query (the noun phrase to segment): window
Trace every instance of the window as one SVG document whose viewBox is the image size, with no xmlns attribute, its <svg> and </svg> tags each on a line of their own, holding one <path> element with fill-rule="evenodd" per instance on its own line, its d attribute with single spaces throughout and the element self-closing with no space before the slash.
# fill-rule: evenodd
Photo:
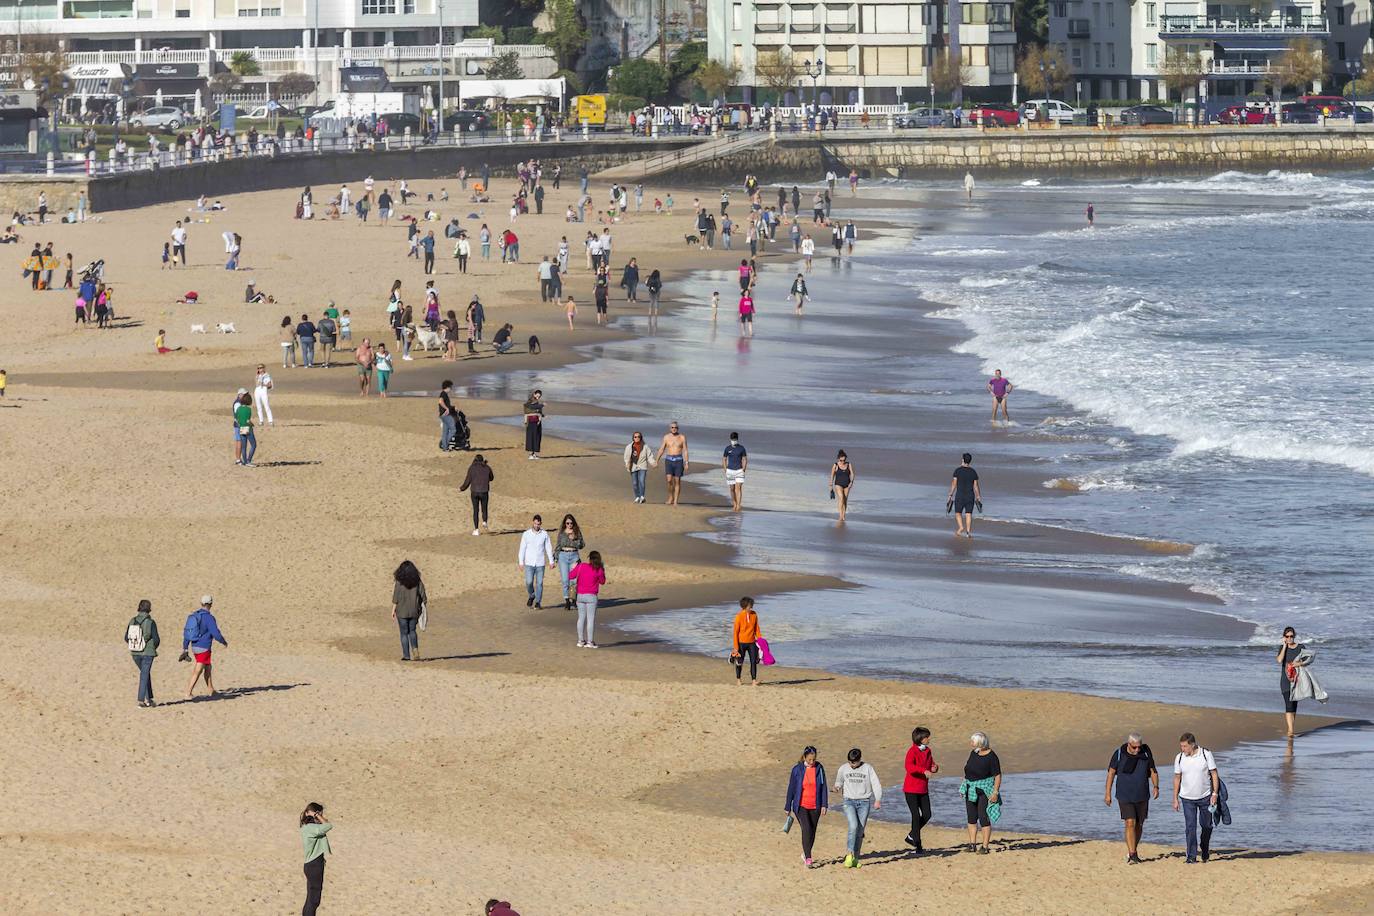
<svg viewBox="0 0 1374 916">
<path fill-rule="evenodd" d="M 1145 25 L 1148 27 L 1155 27 L 1157 24 L 1157 4 L 1153 2 L 1148 2 L 1144 4 L 1145 16 Z"/>
<path fill-rule="evenodd" d="M 1157 44 L 1152 43 L 1148 43 L 1144 45 L 1145 53 L 1145 62 L 1147 66 L 1153 68 L 1158 66 Z"/>
<path fill-rule="evenodd" d="M 1012 73 L 1014 66 L 1014 47 L 1009 45 L 992 46 L 991 53 L 991 66 L 993 74 L 1003 74 Z"/>
<path fill-rule="evenodd" d="M 1343 5 L 1336 5 L 1334 8 L 1336 16 L 1336 25 L 1345 26 L 1345 10 Z"/>
<path fill-rule="evenodd" d="M 1076 45 L 1071 48 L 1071 65 L 1076 70 L 1081 69 L 1083 65 L 1083 55 L 1081 47 Z"/>
<path fill-rule="evenodd" d="M 735 3 L 732 7 L 732 30 L 737 31 L 742 29 L 743 4 Z M 365 7 L 368 2 L 376 2 L 376 0 L 364 0 Z"/>
<path fill-rule="evenodd" d="M 1101 3 L 1093 3 L 1093 26 L 1101 26 Z"/>
<path fill-rule="evenodd" d="M 133 0 L 68 0 L 64 5 L 64 18 L 79 19 L 134 18 Z"/>
<path fill-rule="evenodd" d="M 826 49 L 824 53 L 826 72 L 836 74 L 845 74 L 851 72 L 851 68 L 848 51 L 843 49 Z"/>
<path fill-rule="evenodd" d="M 732 58 L 731 56 L 732 65 L 737 69 L 743 69 L 743 45 L 737 44 L 732 47 Z"/>
<path fill-rule="evenodd" d="M 1112 41 L 1107 43 L 1108 55 L 1108 66 L 1114 69 L 1116 65 L 1115 50 L 1115 45 Z"/>
<path fill-rule="evenodd" d="M 1101 67 L 1102 64 L 1101 43 L 1093 43 L 1094 59 L 1093 67 Z"/>
<path fill-rule="evenodd" d="M 908 26 L 908 18 L 905 6 L 891 5 L 876 6 L 875 26 L 873 30 L 878 33 L 906 33 Z"/>
<path fill-rule="evenodd" d="M 190 18 L 191 12 L 192 11 L 188 8 L 184 9 L 177 9 L 175 12 L 175 18 Z"/>
<path fill-rule="evenodd" d="M 807 26 L 815 24 L 814 6 L 792 6 L 791 19 L 793 27 L 800 26 Z"/>
<path fill-rule="evenodd" d="M 961 53 L 962 63 L 967 66 L 984 67 L 988 66 L 988 47 L 983 45 L 962 45 L 960 49 Z"/>
<path fill-rule="evenodd" d="M 396 11 L 396 5 L 395 0 L 362 0 L 362 15 L 393 15 Z"/>
<path fill-rule="evenodd" d="M 402 12 L 405 14 L 414 14 L 416 11 L 416 7 L 415 0 L 402 0 Z"/>
<path fill-rule="evenodd" d="M 1056 0 L 1052 5 L 1052 16 L 1056 18 L 1067 18 L 1067 4 L 1066 0 Z"/>
<path fill-rule="evenodd" d="M 1106 7 L 1107 11 L 1108 27 L 1111 28 L 1115 28 L 1115 8 L 1114 3 L 1109 2 Z"/>
<path fill-rule="evenodd" d="M 1346 46 L 1345 42 L 1337 42 L 1336 45 L 1337 50 L 1336 53 L 1336 57 L 1338 61 L 1344 61 L 1346 58 Z"/>
</svg>

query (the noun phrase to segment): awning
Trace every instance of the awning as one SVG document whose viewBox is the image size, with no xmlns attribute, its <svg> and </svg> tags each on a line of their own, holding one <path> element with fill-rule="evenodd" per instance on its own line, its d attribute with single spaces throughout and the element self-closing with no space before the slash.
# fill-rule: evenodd
<svg viewBox="0 0 1374 916">
<path fill-rule="evenodd" d="M 145 80 L 140 78 L 135 87 L 137 92 L 144 95 L 154 95 L 159 91 L 166 95 L 175 96 L 179 95 L 190 96 L 197 92 L 207 90 L 208 82 L 205 78 L 185 79 L 171 79 Z"/>
<path fill-rule="evenodd" d="M 101 80 L 122 79 L 130 75 L 130 71 L 127 65 L 116 63 L 108 63 L 106 64 L 87 64 L 73 66 L 66 71 L 66 75 L 75 81 L 88 80 Z"/>
<path fill-rule="evenodd" d="M 157 64 L 141 64 L 136 66 L 135 71 L 136 77 L 141 80 L 155 80 L 162 81 L 196 79 L 201 75 L 199 64 L 174 64 L 161 63 Z"/>
<path fill-rule="evenodd" d="M 345 67 L 340 69 L 340 79 L 343 90 L 351 92 L 378 92 L 387 91 L 389 87 L 389 79 L 385 69 L 381 67 L 361 66 Z"/>
</svg>

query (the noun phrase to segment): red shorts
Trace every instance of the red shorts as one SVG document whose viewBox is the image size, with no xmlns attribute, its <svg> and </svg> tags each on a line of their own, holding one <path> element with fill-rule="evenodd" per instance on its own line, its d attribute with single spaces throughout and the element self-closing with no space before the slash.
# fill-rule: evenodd
<svg viewBox="0 0 1374 916">
<path fill-rule="evenodd" d="M 211 650 L 207 650 L 203 652 L 195 652 L 193 657 L 195 662 L 199 664 L 211 664 Z"/>
</svg>

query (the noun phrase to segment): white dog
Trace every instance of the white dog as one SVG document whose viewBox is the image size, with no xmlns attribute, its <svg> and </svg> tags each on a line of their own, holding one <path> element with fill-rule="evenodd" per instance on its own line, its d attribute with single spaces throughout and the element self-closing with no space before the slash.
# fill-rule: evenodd
<svg viewBox="0 0 1374 916">
<path fill-rule="evenodd" d="M 407 329 L 414 341 L 418 342 L 422 349 L 427 352 L 431 348 L 443 350 L 444 346 L 440 333 L 432 330 L 425 326 L 408 325 Z"/>
<path fill-rule="evenodd" d="M 236 333 L 236 329 L 233 322 L 222 322 L 216 324 L 217 333 L 226 334 Z"/>
<path fill-rule="evenodd" d="M 195 334 L 205 334 L 207 333 L 205 324 L 192 324 L 191 326 L 190 333 Z"/>
</svg>

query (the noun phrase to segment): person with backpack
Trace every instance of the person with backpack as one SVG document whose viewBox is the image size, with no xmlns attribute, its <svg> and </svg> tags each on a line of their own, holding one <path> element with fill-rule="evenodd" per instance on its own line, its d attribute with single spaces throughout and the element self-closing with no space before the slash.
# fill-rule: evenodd
<svg viewBox="0 0 1374 916">
<path fill-rule="evenodd" d="M 151 677 L 151 669 L 158 652 L 160 638 L 156 622 L 151 615 L 152 606 L 148 599 L 143 599 L 139 602 L 136 614 L 126 625 L 125 640 L 134 663 L 139 670 L 139 680 L 137 702 L 140 707 L 151 707 L 155 706 Z"/>
<path fill-rule="evenodd" d="M 1154 799 L 1159 798 L 1159 774 L 1151 751 L 1138 732 L 1132 732 L 1113 754 L 1109 762 L 1103 802 L 1110 807 L 1114 781 L 1116 786 L 1116 795 L 1124 828 L 1124 836 L 1127 849 L 1126 864 L 1139 864 L 1138 847 L 1148 813 L 1152 786 Z"/>
<path fill-rule="evenodd" d="M 202 676 L 211 696 L 215 695 L 212 677 L 212 645 L 215 640 L 227 648 L 228 642 L 223 636 L 211 611 L 213 597 L 207 594 L 202 597 L 200 607 L 189 615 L 184 626 L 181 660 L 188 660 L 188 647 L 193 655 L 195 665 L 192 679 L 187 689 L 187 699 L 191 699 L 197 682 Z"/>
<path fill-rule="evenodd" d="M 1210 856 L 1210 841 L 1213 824 L 1210 808 L 1218 803 L 1220 788 L 1220 779 L 1215 759 L 1209 750 L 1200 747 L 1194 734 L 1186 731 L 1180 738 L 1180 752 L 1175 758 L 1173 786 L 1173 810 L 1183 812 L 1185 820 L 1186 864 L 1198 863 L 1199 846 L 1198 827 L 1201 831 L 1200 840 L 1201 862 L 1206 863 Z"/>
</svg>

